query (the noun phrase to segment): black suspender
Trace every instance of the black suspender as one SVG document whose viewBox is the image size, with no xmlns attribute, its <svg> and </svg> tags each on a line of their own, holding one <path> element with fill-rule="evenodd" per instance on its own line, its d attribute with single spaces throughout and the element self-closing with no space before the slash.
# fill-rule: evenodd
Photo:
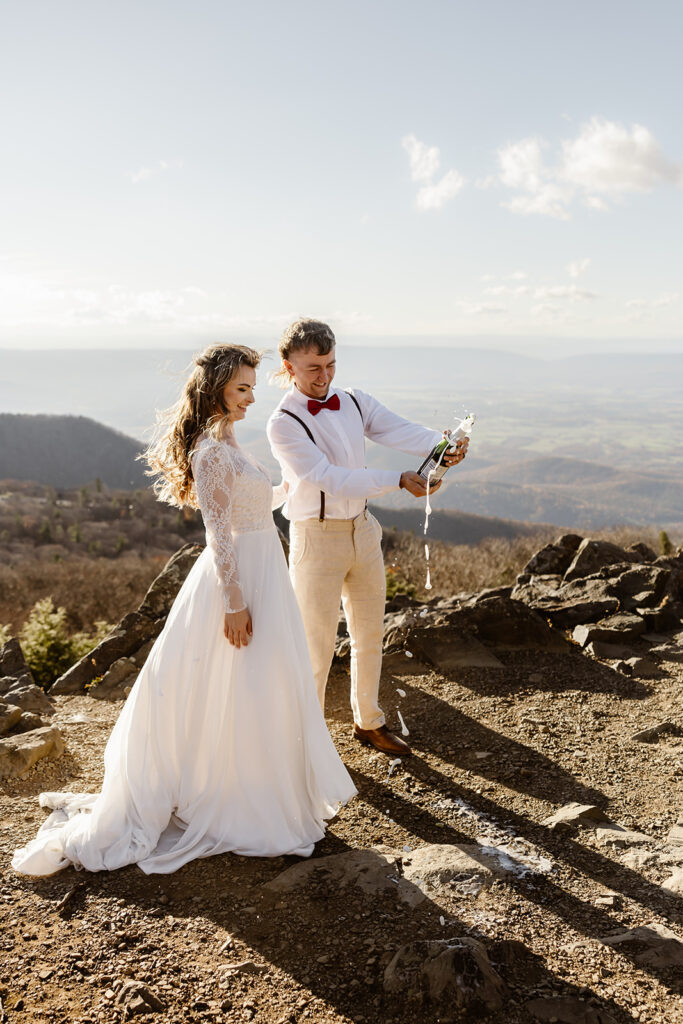
<svg viewBox="0 0 683 1024">
<path fill-rule="evenodd" d="M 287 409 L 281 407 L 280 411 L 286 414 L 295 420 L 301 425 L 313 444 L 317 446 L 315 439 L 310 429 L 301 418 L 294 413 Z M 323 522 L 325 518 L 325 494 L 321 489 L 320 494 L 320 506 L 319 521 Z M 363 423 L 363 415 L 358 401 L 354 395 L 349 391 L 344 388 L 344 392 L 353 400 Z"/>
<path fill-rule="evenodd" d="M 364 424 L 362 411 L 361 410 L 360 405 L 358 401 L 351 391 L 344 389 L 344 393 L 345 393 L 351 398 L 355 405 L 357 409 L 363 423 Z"/>
<path fill-rule="evenodd" d="M 286 414 L 295 420 L 301 425 L 313 444 L 317 446 L 313 435 L 311 431 L 301 418 L 289 410 L 282 408 L 280 411 Z M 321 489 L 320 494 L 320 508 L 319 521 L 324 521 L 325 517 L 325 494 Z"/>
</svg>

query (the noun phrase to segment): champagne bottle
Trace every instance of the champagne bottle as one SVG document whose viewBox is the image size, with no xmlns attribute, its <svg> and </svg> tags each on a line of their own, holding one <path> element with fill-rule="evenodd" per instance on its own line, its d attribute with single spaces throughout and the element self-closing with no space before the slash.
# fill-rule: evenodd
<svg viewBox="0 0 683 1024">
<path fill-rule="evenodd" d="M 419 476 L 433 484 L 442 479 L 448 468 L 443 462 L 443 458 L 447 450 L 452 452 L 457 441 L 470 436 L 476 417 L 472 414 L 468 414 L 454 431 L 449 431 L 445 437 L 437 444 L 417 471 Z"/>
</svg>

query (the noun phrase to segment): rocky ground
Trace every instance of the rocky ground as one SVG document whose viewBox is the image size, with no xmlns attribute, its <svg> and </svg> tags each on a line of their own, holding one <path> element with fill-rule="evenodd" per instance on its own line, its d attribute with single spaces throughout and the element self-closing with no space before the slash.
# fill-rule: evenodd
<svg viewBox="0 0 683 1024">
<path fill-rule="evenodd" d="M 58 727 L 65 749 L 0 784 L 2 929 L 0 941 L 0 1020 L 33 1022 L 182 1021 L 440 1022 L 479 1019 L 495 1024 L 552 1021 L 580 1024 L 683 1022 L 683 822 L 679 823 L 681 800 L 683 633 L 653 604 L 662 562 L 650 569 L 651 599 L 643 599 L 647 560 L 640 564 L 639 627 L 610 605 L 618 579 L 623 592 L 633 578 L 632 560 L 620 563 L 622 573 L 583 565 L 595 585 L 576 594 L 576 568 L 592 551 L 569 542 L 521 575 L 515 601 L 505 592 L 396 609 L 387 619 L 382 699 L 392 725 L 408 727 L 415 756 L 398 764 L 352 740 L 345 644 L 342 635 L 328 691 L 327 722 L 360 793 L 336 818 L 310 861 L 286 858 L 256 860 L 227 855 L 191 863 L 171 876 L 147 876 L 135 867 L 97 876 L 68 869 L 46 880 L 17 877 L 8 865 L 12 849 L 32 837 L 46 813 L 37 805 L 39 792 L 63 789 L 97 792 L 102 779 L 102 749 L 123 703 L 78 693 L 52 696 L 51 728 Z M 565 594 L 596 609 L 592 634 L 572 622 Z M 553 627 L 524 601 L 545 602 Z M 647 624 L 647 615 L 660 615 L 661 632 Z"/>
</svg>

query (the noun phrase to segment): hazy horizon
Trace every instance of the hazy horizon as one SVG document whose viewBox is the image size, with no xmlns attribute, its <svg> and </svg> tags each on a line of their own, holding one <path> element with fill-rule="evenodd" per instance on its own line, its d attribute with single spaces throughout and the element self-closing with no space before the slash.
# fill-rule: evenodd
<svg viewBox="0 0 683 1024">
<path fill-rule="evenodd" d="M 588 354 L 623 355 L 683 355 L 683 337 L 666 339 L 637 338 L 548 337 L 543 339 L 523 336 L 489 335 L 468 335 L 456 337 L 446 334 L 361 335 L 346 332 L 338 338 L 338 349 L 363 347 L 415 349 L 430 348 L 452 350 L 472 350 L 493 355 L 503 353 L 551 361 Z M 125 352 L 196 351 L 217 341 L 247 344 L 277 352 L 278 336 L 270 334 L 231 333 L 227 336 L 217 331 L 212 336 L 163 338 L 124 339 L 115 345 L 110 337 L 97 342 L 90 339 L 65 344 L 63 339 L 22 341 L 13 345 L 6 339 L 0 337 L 0 359 L 3 352 L 57 352 L 62 351 Z"/>
</svg>

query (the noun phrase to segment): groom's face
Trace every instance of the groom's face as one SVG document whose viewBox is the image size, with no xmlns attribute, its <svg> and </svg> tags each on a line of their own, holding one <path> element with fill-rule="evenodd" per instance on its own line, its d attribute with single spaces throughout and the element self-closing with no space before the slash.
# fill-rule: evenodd
<svg viewBox="0 0 683 1024">
<path fill-rule="evenodd" d="M 326 355 L 320 354 L 316 347 L 292 352 L 290 359 L 284 361 L 292 379 L 299 391 L 306 395 L 320 400 L 325 398 L 335 374 L 336 362 L 335 347 Z"/>
</svg>

